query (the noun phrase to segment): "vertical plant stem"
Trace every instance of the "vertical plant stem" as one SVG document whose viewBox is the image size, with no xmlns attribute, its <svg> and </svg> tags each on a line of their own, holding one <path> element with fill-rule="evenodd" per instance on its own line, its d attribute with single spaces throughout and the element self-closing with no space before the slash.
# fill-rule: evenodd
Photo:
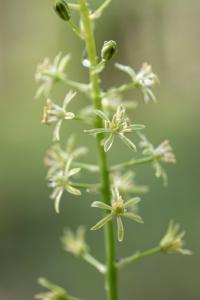
<svg viewBox="0 0 200 300">
<path fill-rule="evenodd" d="M 94 108 L 102 110 L 101 97 L 100 82 L 98 74 L 94 74 L 91 69 L 97 65 L 97 55 L 96 46 L 93 29 L 93 25 L 89 15 L 89 9 L 86 0 L 80 0 L 80 6 L 81 14 L 84 30 L 85 39 L 87 52 L 90 63 L 90 71 L 91 97 L 93 102 Z M 106 278 L 106 282 L 107 300 L 117 300 L 117 272 L 115 264 L 115 247 L 114 242 L 113 223 L 110 221 L 105 227 L 105 241 L 106 261 L 107 269 Z M 104 202 L 110 205 L 111 203 L 111 195 L 110 186 L 109 171 L 107 159 L 106 155 L 102 146 L 101 141 L 104 135 L 97 135 L 96 139 L 97 141 L 97 146 L 101 179 L 102 189 L 101 189 Z M 94 124 L 97 129 L 103 127 L 102 120 L 98 117 L 97 117 Z"/>
</svg>

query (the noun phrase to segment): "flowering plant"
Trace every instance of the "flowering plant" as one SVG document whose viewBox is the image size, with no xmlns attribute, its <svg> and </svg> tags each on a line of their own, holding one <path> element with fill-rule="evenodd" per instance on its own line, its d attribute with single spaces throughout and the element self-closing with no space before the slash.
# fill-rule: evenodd
<svg viewBox="0 0 200 300">
<path fill-rule="evenodd" d="M 130 77 L 130 81 L 104 91 L 101 86 L 101 72 L 106 68 L 108 60 L 112 60 L 118 48 L 116 41 L 105 41 L 101 50 L 97 49 L 94 33 L 94 24 L 102 15 L 106 7 L 110 4 L 111 0 L 106 0 L 96 10 L 92 11 L 87 0 L 80 0 L 76 3 L 69 3 L 65 0 L 54 0 L 54 8 L 59 17 L 71 27 L 73 31 L 85 44 L 86 52 L 83 62 L 89 73 L 89 83 L 81 83 L 70 79 L 65 70 L 71 56 L 59 54 L 52 62 L 46 58 L 43 63 L 38 66 L 36 73 L 36 80 L 39 84 L 36 98 L 43 96 L 48 99 L 44 111 L 42 123 L 48 125 L 54 124 L 53 139 L 54 143 L 48 151 L 44 161 L 48 169 L 47 178 L 49 187 L 54 190 L 50 196 L 55 202 L 55 212 L 60 213 L 60 201 L 66 192 L 77 196 L 81 196 L 81 190 L 92 191 L 94 200 L 91 206 L 103 210 L 103 216 L 95 225 L 91 226 L 91 230 L 95 231 L 105 226 L 106 261 L 104 265 L 91 254 L 85 236 L 85 227 L 79 226 L 76 233 L 66 229 L 62 238 L 64 249 L 77 257 L 80 257 L 99 271 L 105 277 L 107 300 L 118 300 L 117 281 L 118 271 L 125 266 L 143 258 L 160 253 L 171 254 L 176 253 L 190 255 L 190 251 L 183 248 L 184 231 L 179 233 L 179 226 L 171 221 L 167 232 L 156 247 L 143 252 L 139 252 L 124 258 L 116 259 L 115 246 L 115 235 L 112 221 L 117 221 L 117 240 L 122 243 L 124 236 L 124 222 L 126 218 L 140 224 L 144 222 L 138 212 L 138 204 L 141 200 L 140 196 L 148 191 L 148 187 L 136 184 L 133 167 L 144 164 L 152 164 L 156 177 L 162 177 L 166 186 L 167 176 L 163 168 L 162 163 L 175 163 L 176 159 L 169 141 L 165 140 L 156 148 L 140 130 L 146 129 L 144 125 L 132 123 L 126 112 L 136 108 L 138 104 L 134 101 L 123 99 L 123 94 L 128 91 L 135 90 L 140 90 L 146 104 L 151 100 L 156 103 L 156 98 L 152 90 L 159 81 L 157 75 L 152 71 L 152 67 L 146 62 L 137 73 L 132 67 L 117 63 L 115 65 L 118 70 L 124 72 Z M 83 134 L 94 135 L 97 145 L 97 164 L 84 163 L 80 162 L 79 157 L 87 152 L 86 146 L 76 148 L 74 136 L 68 137 L 65 149 L 59 143 L 61 125 L 67 120 L 81 121 L 84 125 Z M 131 156 L 142 149 L 140 156 L 114 165 L 108 165 L 107 151 L 113 151 L 113 141 L 118 138 L 130 149 Z M 39 300 L 79 300 L 70 295 L 62 288 L 43 278 L 38 282 L 50 291 L 36 296 Z M 54 85 L 59 83 L 67 85 L 70 89 L 61 106 L 49 98 Z M 89 104 L 78 112 L 68 112 L 68 105 L 75 96 L 76 92 L 81 93 L 89 99 Z M 76 179 L 80 171 L 99 174 L 99 182 L 95 183 L 77 182 Z M 77 12 L 81 22 L 77 26 L 72 19 L 72 11 Z M 140 141 L 136 147 L 138 136 Z M 128 137 L 133 133 L 133 139 Z M 95 198 L 100 194 L 100 199 Z M 90 126 L 89 130 L 86 126 Z"/>
</svg>

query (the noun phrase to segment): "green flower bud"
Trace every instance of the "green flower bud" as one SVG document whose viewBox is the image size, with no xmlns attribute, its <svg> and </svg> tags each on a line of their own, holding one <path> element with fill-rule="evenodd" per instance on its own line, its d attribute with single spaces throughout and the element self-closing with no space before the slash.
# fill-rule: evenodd
<svg viewBox="0 0 200 300">
<path fill-rule="evenodd" d="M 117 50 L 117 43 L 115 41 L 111 40 L 112 41 L 108 41 L 104 42 L 104 44 L 101 51 L 101 56 L 102 60 L 107 61 L 111 59 L 113 57 Z"/>
<path fill-rule="evenodd" d="M 70 12 L 70 10 L 66 1 L 64 0 L 55 0 L 54 7 L 54 8 L 56 12 L 60 17 L 62 19 L 65 21 L 69 21 L 71 17 Z"/>
</svg>

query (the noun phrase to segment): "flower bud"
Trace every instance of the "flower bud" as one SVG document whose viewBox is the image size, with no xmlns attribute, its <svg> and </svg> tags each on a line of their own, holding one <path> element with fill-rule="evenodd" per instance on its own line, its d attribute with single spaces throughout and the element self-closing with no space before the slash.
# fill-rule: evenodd
<svg viewBox="0 0 200 300">
<path fill-rule="evenodd" d="M 160 247 L 163 252 L 167 254 L 175 254 L 177 253 L 185 255 L 191 255 L 192 253 L 190 250 L 186 249 L 183 248 L 184 244 L 183 238 L 185 234 L 185 232 L 184 231 L 180 231 L 180 226 L 172 221 L 170 221 L 168 229 L 166 233 L 160 242 Z"/>
<path fill-rule="evenodd" d="M 64 0 L 55 0 L 54 7 L 55 10 L 62 20 L 63 19 L 65 21 L 69 21 L 71 17 L 69 8 L 67 2 Z"/>
<path fill-rule="evenodd" d="M 76 233 L 74 233 L 70 230 L 68 229 L 64 231 L 64 236 L 63 234 L 62 240 L 64 247 L 65 250 L 70 253 L 76 256 L 84 256 L 87 252 L 88 254 L 89 248 L 85 239 L 85 229 L 83 226 L 79 226 Z"/>
<path fill-rule="evenodd" d="M 117 43 L 115 41 L 111 40 L 112 41 L 108 41 L 104 42 L 104 44 L 101 51 L 101 56 L 102 60 L 107 61 L 111 59 L 113 57 L 117 50 Z"/>
</svg>

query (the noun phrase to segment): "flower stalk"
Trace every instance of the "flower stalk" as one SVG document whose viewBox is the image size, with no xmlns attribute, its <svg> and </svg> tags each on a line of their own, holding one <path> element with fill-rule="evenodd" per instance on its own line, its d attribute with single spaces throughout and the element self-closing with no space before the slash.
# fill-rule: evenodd
<svg viewBox="0 0 200 300">
<path fill-rule="evenodd" d="M 116 263 L 116 267 L 119 269 L 121 269 L 132 263 L 133 263 L 147 257 L 155 255 L 161 253 L 162 251 L 160 246 L 153 248 L 143 252 L 138 252 L 128 257 L 124 258 L 120 260 Z"/>
<path fill-rule="evenodd" d="M 106 259 L 107 271 L 106 276 L 107 298 L 109 300 L 117 300 L 117 271 L 115 265 L 115 252 L 113 226 L 112 222 L 109 222 L 105 227 L 105 243 Z M 85 36 L 86 46 L 89 61 L 91 66 L 94 67 L 97 65 L 97 54 L 95 41 L 92 23 L 88 6 L 85 0 L 80 0 L 80 6 L 81 18 L 83 23 Z M 96 138 L 101 180 L 102 188 L 102 195 L 104 203 L 110 205 L 111 201 L 110 180 L 108 163 L 107 162 L 107 158 L 101 143 L 104 135 L 100 134 Z M 94 109 L 102 110 L 101 97 L 101 93 L 99 77 L 97 73 L 92 72 L 92 68 L 90 68 L 89 74 L 90 78 L 91 90 L 91 96 L 93 103 Z M 101 118 L 97 116 L 95 120 L 94 124 L 96 128 L 102 128 L 103 126 Z"/>
</svg>

